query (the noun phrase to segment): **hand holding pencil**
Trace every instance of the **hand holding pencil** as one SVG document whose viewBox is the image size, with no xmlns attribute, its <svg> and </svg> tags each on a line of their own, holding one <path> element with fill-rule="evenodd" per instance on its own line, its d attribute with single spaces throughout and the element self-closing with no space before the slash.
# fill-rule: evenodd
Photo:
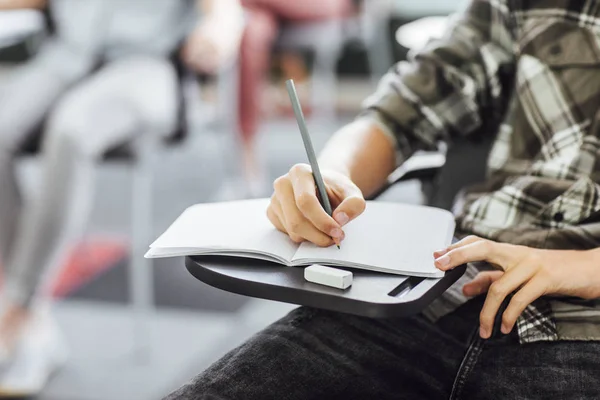
<svg viewBox="0 0 600 400">
<path fill-rule="evenodd" d="M 317 161 L 297 97 L 294 89 L 293 82 L 289 81 L 288 88 L 306 151 L 309 164 L 298 164 L 292 167 L 289 172 L 276 180 L 274 184 L 274 192 L 267 213 L 270 220 L 276 228 L 289 235 L 291 239 L 297 242 L 309 241 L 323 247 L 327 247 L 335 244 L 339 245 L 344 239 L 343 226 L 362 213 L 365 207 L 365 201 L 359 188 L 344 174 L 329 170 L 320 170 Z"/>
</svg>

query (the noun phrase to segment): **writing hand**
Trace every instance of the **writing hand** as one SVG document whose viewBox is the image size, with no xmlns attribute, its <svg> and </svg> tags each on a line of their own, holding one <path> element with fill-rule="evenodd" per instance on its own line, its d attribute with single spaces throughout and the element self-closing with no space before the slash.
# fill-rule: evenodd
<svg viewBox="0 0 600 400">
<path fill-rule="evenodd" d="M 344 239 L 343 226 L 358 216 L 364 211 L 366 204 L 361 191 L 347 176 L 338 172 L 327 170 L 322 170 L 322 174 L 333 210 L 333 219 L 325 212 L 318 199 L 311 168 L 306 164 L 297 164 L 286 174 L 274 181 L 274 193 L 267 211 L 268 218 L 277 229 L 289 235 L 292 240 L 298 243 L 309 241 L 323 247 L 329 246 Z"/>
</svg>

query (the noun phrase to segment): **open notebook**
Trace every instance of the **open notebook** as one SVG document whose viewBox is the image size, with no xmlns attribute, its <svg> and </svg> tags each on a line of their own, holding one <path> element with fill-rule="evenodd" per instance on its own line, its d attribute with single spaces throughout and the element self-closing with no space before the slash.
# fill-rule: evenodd
<svg viewBox="0 0 600 400">
<path fill-rule="evenodd" d="M 429 277 L 440 277 L 445 274 L 434 267 L 433 252 L 451 244 L 455 226 L 453 215 L 447 211 L 435 208 L 380 202 L 368 202 L 364 214 L 344 227 L 346 236 L 339 249 L 335 246 L 321 248 L 311 243 L 296 244 L 286 235 L 276 230 L 265 216 L 269 199 L 252 200 L 194 205 L 185 210 L 177 220 L 151 245 L 145 257 L 152 258 L 197 255 L 223 255 L 268 260 L 288 266 L 304 266 L 316 263 L 334 266 L 342 266 L 396 274 Z"/>
</svg>

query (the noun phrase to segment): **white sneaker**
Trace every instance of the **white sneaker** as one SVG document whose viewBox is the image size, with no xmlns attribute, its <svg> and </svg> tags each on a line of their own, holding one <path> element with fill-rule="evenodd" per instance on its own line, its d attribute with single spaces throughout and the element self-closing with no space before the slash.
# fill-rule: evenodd
<svg viewBox="0 0 600 400">
<path fill-rule="evenodd" d="M 0 374 L 0 397 L 27 397 L 37 395 L 43 390 L 49 379 L 66 361 L 68 357 L 67 347 L 58 328 L 48 315 L 36 316 L 28 325 L 11 361 L 6 366 Z"/>
</svg>

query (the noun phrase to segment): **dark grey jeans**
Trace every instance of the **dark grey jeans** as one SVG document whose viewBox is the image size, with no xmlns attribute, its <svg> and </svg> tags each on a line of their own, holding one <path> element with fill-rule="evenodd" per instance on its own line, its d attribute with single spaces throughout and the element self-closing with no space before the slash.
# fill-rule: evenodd
<svg viewBox="0 0 600 400">
<path fill-rule="evenodd" d="M 502 335 L 497 328 L 490 340 L 481 340 L 478 335 L 478 317 L 483 301 L 479 298 L 468 303 L 433 324 L 421 316 L 389 320 L 376 320 L 307 308 L 299 308 L 255 336 L 245 344 L 232 351 L 189 383 L 170 395 L 167 399 L 259 400 L 360 399 L 382 400 L 401 399 L 600 399 L 600 342 L 548 342 L 520 345 L 516 334 Z"/>
</svg>

